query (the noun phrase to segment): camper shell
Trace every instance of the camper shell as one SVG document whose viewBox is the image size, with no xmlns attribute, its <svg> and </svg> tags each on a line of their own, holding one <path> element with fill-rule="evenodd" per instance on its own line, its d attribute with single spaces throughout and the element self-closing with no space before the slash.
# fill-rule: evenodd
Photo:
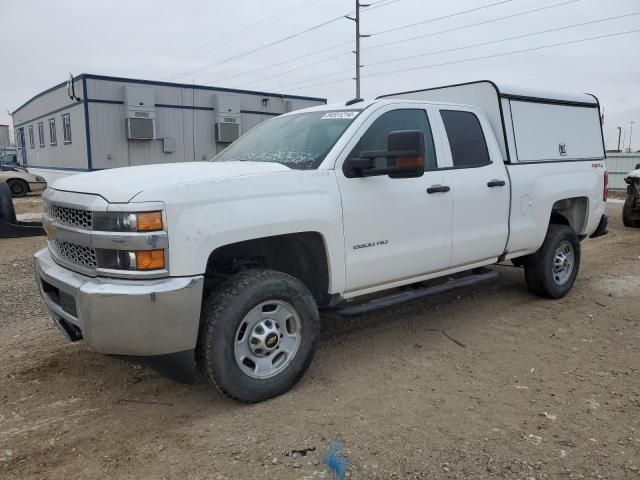
<svg viewBox="0 0 640 480">
<path fill-rule="evenodd" d="M 378 97 L 378 99 L 404 99 L 464 104 L 476 106 L 482 109 L 488 118 L 506 163 L 545 162 L 599 160 L 606 158 L 602 133 L 600 109 L 598 98 L 591 94 L 568 95 L 506 86 L 487 80 L 388 94 Z"/>
</svg>

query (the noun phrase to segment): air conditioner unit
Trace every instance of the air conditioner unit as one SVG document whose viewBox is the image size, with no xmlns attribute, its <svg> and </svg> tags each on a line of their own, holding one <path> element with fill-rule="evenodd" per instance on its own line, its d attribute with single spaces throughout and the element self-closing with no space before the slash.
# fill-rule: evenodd
<svg viewBox="0 0 640 480">
<path fill-rule="evenodd" d="M 241 132 L 240 126 L 241 122 L 241 103 L 240 96 L 227 94 L 218 94 L 214 96 L 214 110 L 215 140 L 219 143 L 230 143 L 236 140 L 240 136 Z"/>
<path fill-rule="evenodd" d="M 154 119 L 150 118 L 126 118 L 126 122 L 127 138 L 134 140 L 151 140 L 155 138 L 155 130 Z"/>
<path fill-rule="evenodd" d="M 153 87 L 137 86 L 129 86 L 124 86 L 126 112 L 125 117 L 127 136 L 128 139 L 137 140 L 150 140 L 155 139 L 155 95 Z"/>
<path fill-rule="evenodd" d="M 240 135 L 240 127 L 239 123 L 223 122 L 225 123 L 215 123 L 215 133 L 216 141 L 220 143 L 231 143 L 237 139 Z"/>
</svg>

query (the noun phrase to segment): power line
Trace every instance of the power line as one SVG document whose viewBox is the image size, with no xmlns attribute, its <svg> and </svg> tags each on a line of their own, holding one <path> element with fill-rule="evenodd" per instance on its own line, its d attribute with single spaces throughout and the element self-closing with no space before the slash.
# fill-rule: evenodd
<svg viewBox="0 0 640 480">
<path fill-rule="evenodd" d="M 185 76 L 200 72 L 211 68 L 246 56 L 264 49 L 284 42 L 291 39 L 320 28 L 339 20 L 343 19 L 343 16 L 339 16 L 308 28 L 295 34 L 293 34 L 275 41 L 261 46 L 213 63 L 208 64 L 167 78 L 164 80 L 168 80 Z"/>
<path fill-rule="evenodd" d="M 378 32 L 372 35 L 378 35 L 408 28 L 429 23 L 440 20 L 454 17 L 462 14 L 469 13 L 482 10 L 488 8 L 507 3 L 508 3 L 514 0 L 503 0 L 494 3 L 482 6 L 443 16 L 430 19 L 407 25 L 396 27 Z"/>
<path fill-rule="evenodd" d="M 589 25 L 595 24 L 603 22 L 632 16 L 639 15 L 640 11 L 584 22 L 550 29 L 490 41 L 477 43 L 453 48 L 434 51 L 405 57 L 395 58 L 367 64 L 367 66 L 373 66 L 398 62 L 406 60 L 462 50 L 482 46 L 501 43 L 505 42 L 558 31 Z M 312 78 L 315 80 L 328 77 L 351 70 L 351 69 L 343 69 Z M 308 79 L 281 86 L 275 90 L 286 89 L 293 86 L 311 81 Z"/>
<path fill-rule="evenodd" d="M 349 40 L 325 48 L 307 53 L 272 64 L 254 69 L 238 73 L 230 76 L 209 80 L 203 83 L 206 85 L 231 79 L 257 72 L 292 62 L 300 59 L 307 58 L 353 43 L 353 40 Z M 377 8 L 385 6 L 399 1 L 401 0 L 380 0 L 382 1 L 375 2 L 362 13 L 366 13 Z M 250 81 L 239 85 L 240 86 L 248 85 L 254 83 L 270 78 L 288 73 L 310 65 L 308 64 L 301 67 L 276 74 L 268 77 Z M 351 54 L 351 52 L 345 52 L 345 53 L 332 57 L 327 58 L 313 63 L 313 64 L 323 62 Z"/>
<path fill-rule="evenodd" d="M 367 64 L 367 66 L 372 66 L 396 62 L 427 56 L 456 51 L 480 46 L 484 46 L 533 36 L 584 26 L 627 17 L 632 16 L 639 15 L 640 11 L 636 12 L 599 19 L 589 21 L 561 27 L 554 28 L 536 32 L 509 37 L 470 45 L 420 54 L 381 61 Z"/>
<path fill-rule="evenodd" d="M 252 70 L 239 73 L 231 76 L 210 80 L 204 83 L 205 85 L 226 80 L 253 73 L 277 66 L 292 62 L 299 59 L 306 58 L 343 46 L 353 43 L 353 39 L 348 41 L 339 43 L 310 53 L 306 53 L 277 63 L 257 68 Z M 246 85 L 261 80 L 257 80 L 243 84 Z M 350 54 L 352 52 L 347 52 L 339 56 Z M 319 63 L 330 59 L 326 59 L 315 63 Z M 336 57 L 331 57 L 331 60 Z"/>
<path fill-rule="evenodd" d="M 451 32 L 496 22 L 502 20 L 521 16 L 558 7 L 581 1 L 582 0 L 568 0 L 563 2 L 534 9 L 505 16 L 465 25 L 429 33 L 427 34 L 406 38 L 379 44 L 370 45 L 367 49 L 373 49 L 405 42 Z M 377 35 L 383 32 L 381 32 L 373 35 Z"/>
<path fill-rule="evenodd" d="M 574 40 L 524 49 L 509 51 L 496 54 L 470 58 L 453 61 L 414 67 L 365 75 L 363 77 L 373 77 L 418 70 L 461 63 L 510 55 L 534 51 L 561 46 L 579 43 L 594 40 L 613 37 L 623 35 L 640 32 L 640 28 L 626 31 Z M 350 77 L 336 80 L 308 85 L 292 89 L 292 91 L 324 85 L 344 82 L 352 80 Z"/>
<path fill-rule="evenodd" d="M 280 39 L 235 55 L 216 62 L 212 63 L 174 75 L 165 78 L 162 80 L 170 80 L 193 74 L 198 73 L 231 61 L 238 59 L 292 39 L 325 26 L 344 18 L 344 14 L 339 16 L 318 24 L 294 34 L 292 34 Z M 375 8 L 383 7 L 401 0 L 379 0 L 370 5 L 379 5 Z"/>
<path fill-rule="evenodd" d="M 306 58 L 342 46 L 352 43 L 351 40 L 321 50 L 302 55 L 280 62 L 255 69 L 230 76 L 205 82 L 205 84 L 209 84 L 234 78 L 266 69 L 271 68 L 297 60 L 301 58 Z M 378 32 L 372 35 L 381 35 L 385 33 L 411 27 L 416 25 L 428 23 L 443 19 L 450 18 L 475 11 L 489 8 L 495 6 L 513 1 L 514 0 L 503 0 L 492 4 L 486 5 L 472 9 L 460 11 L 440 17 L 430 19 L 414 24 L 397 27 L 389 30 Z M 242 84 L 240 86 L 248 85 L 298 70 L 304 67 L 300 67 L 276 74 L 265 77 Z M 363 14 L 375 9 L 393 3 L 399 0 L 392 0 L 382 5 L 378 5 L 386 0 L 382 0 L 371 4 L 366 10 L 363 10 Z M 350 52 L 315 62 L 313 64 L 324 62 L 350 53 Z M 581 0 L 570 0 L 569 3 Z M 539 11 L 537 9 L 532 11 Z"/>
<path fill-rule="evenodd" d="M 255 80 L 237 85 L 238 88 L 263 81 L 269 79 L 277 77 L 315 65 L 321 63 L 352 54 L 351 50 L 334 56 L 323 59 L 317 61 L 304 64 L 298 67 L 294 68 Z M 354 41 L 350 41 L 347 43 L 351 43 Z"/>
<path fill-rule="evenodd" d="M 207 42 L 185 52 L 181 55 L 189 55 L 182 59 L 183 61 L 199 57 L 207 53 L 207 50 L 199 52 L 198 51 L 209 47 L 215 45 L 219 47 L 227 45 L 243 37 L 245 33 L 249 31 L 252 33 L 261 30 L 267 26 L 295 14 L 304 9 L 321 0 L 307 0 L 294 7 L 279 12 L 275 14 L 252 24 L 248 25 L 236 32 L 230 35 L 221 36 L 217 39 Z M 174 62 L 166 68 L 179 64 L 179 62 Z M 195 55 L 190 55 L 196 51 Z"/>
</svg>

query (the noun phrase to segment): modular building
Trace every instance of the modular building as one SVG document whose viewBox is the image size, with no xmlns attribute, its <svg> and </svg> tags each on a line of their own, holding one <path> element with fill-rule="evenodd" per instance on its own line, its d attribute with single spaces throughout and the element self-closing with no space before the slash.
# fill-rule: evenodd
<svg viewBox="0 0 640 480">
<path fill-rule="evenodd" d="M 242 134 L 265 120 L 290 111 L 326 103 L 326 99 L 302 96 L 134 79 L 88 74 L 82 74 L 39 93 L 13 112 L 13 121 L 20 162 L 32 172 L 43 176 L 49 182 L 69 174 L 119 167 L 157 163 L 208 160 Z"/>
</svg>

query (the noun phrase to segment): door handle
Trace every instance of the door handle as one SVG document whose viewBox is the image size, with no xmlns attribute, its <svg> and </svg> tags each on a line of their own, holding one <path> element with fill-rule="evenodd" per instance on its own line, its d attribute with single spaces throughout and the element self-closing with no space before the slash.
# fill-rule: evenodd
<svg viewBox="0 0 640 480">
<path fill-rule="evenodd" d="M 431 185 L 433 186 L 427 188 L 427 190 L 426 190 L 428 194 L 449 192 L 450 191 L 450 187 L 449 186 L 437 185 Z"/>
<path fill-rule="evenodd" d="M 487 186 L 490 187 L 498 187 L 505 186 L 506 182 L 503 180 L 493 179 L 487 183 Z"/>
</svg>

